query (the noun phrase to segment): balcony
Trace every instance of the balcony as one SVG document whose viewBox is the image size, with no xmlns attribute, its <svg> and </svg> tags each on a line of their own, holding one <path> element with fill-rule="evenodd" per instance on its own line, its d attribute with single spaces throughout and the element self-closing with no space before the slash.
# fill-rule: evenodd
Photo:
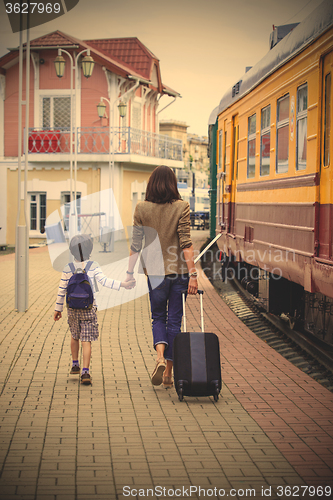
<svg viewBox="0 0 333 500">
<path fill-rule="evenodd" d="M 168 136 L 153 133 L 130 127 L 116 128 L 111 136 L 114 141 L 114 154 L 135 155 L 181 161 L 183 160 L 182 141 L 177 139 L 173 139 Z M 43 128 L 34 128 L 29 130 L 28 143 L 28 151 L 32 154 L 70 154 L 70 128 L 47 129 Z M 77 154 L 109 154 L 109 131 L 108 127 L 94 127 L 86 128 L 82 127 L 77 129 Z M 75 138 L 73 133 L 73 143 Z"/>
</svg>

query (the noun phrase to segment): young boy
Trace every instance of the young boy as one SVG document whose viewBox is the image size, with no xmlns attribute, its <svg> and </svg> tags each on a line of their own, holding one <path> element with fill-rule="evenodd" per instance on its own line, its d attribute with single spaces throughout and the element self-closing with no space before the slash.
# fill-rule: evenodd
<svg viewBox="0 0 333 500">
<path fill-rule="evenodd" d="M 96 311 L 97 307 L 95 297 L 96 288 L 94 283 L 98 282 L 101 286 L 105 286 L 111 289 L 120 290 L 121 286 L 127 289 L 132 289 L 135 285 L 135 279 L 123 282 L 107 278 L 103 273 L 99 266 L 96 262 L 92 262 L 87 272 L 93 291 L 94 297 L 92 307 L 85 309 L 73 309 L 68 306 L 68 322 L 71 333 L 71 343 L 72 365 L 71 374 L 80 374 L 79 357 L 79 340 L 81 340 L 83 359 L 83 365 L 81 377 L 81 384 L 91 385 L 91 377 L 89 372 L 89 368 L 91 355 L 91 342 L 97 340 L 99 336 Z M 75 269 L 85 269 L 89 260 L 93 247 L 93 242 L 90 236 L 86 235 L 78 235 L 73 237 L 70 243 L 70 251 L 75 259 L 73 263 Z M 62 317 L 62 314 L 68 283 L 73 274 L 69 264 L 63 270 L 58 292 L 54 314 L 54 320 L 57 321 Z"/>
</svg>

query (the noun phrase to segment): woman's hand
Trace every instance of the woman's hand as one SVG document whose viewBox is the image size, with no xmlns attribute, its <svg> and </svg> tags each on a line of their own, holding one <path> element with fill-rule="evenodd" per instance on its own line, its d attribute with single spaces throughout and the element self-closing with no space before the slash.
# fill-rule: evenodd
<svg viewBox="0 0 333 500">
<path fill-rule="evenodd" d="M 123 287 L 126 289 L 131 289 L 135 287 L 136 285 L 136 281 L 133 277 L 132 275 L 127 275 L 125 279 L 125 281 L 121 282 L 121 287 Z"/>
<path fill-rule="evenodd" d="M 193 295 L 194 295 L 197 293 L 198 287 L 197 277 L 195 276 L 190 276 L 189 281 L 188 290 L 188 294 Z"/>
</svg>

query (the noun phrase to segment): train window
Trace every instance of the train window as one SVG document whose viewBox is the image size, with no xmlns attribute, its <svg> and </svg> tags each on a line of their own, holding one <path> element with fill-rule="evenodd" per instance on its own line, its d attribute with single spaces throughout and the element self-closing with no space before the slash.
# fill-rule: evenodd
<svg viewBox="0 0 333 500">
<path fill-rule="evenodd" d="M 260 154 L 260 176 L 269 175 L 270 171 L 270 112 L 271 110 L 269 105 L 261 110 L 261 131 Z"/>
<path fill-rule="evenodd" d="M 276 173 L 283 173 L 288 172 L 289 154 L 289 93 L 277 101 L 277 133 L 276 156 Z"/>
<path fill-rule="evenodd" d="M 328 73 L 325 77 L 325 104 L 324 127 L 324 166 L 328 166 L 330 162 L 330 145 L 331 111 L 331 73 Z"/>
<path fill-rule="evenodd" d="M 247 167 L 247 178 L 251 178 L 255 177 L 255 164 L 256 142 L 256 114 L 255 114 L 248 118 L 248 144 Z"/>
<path fill-rule="evenodd" d="M 296 145 L 296 170 L 302 170 L 306 169 L 307 151 L 307 98 L 308 94 L 307 85 L 306 83 L 297 89 L 297 104 L 296 127 L 296 132 L 297 136 Z"/>
</svg>

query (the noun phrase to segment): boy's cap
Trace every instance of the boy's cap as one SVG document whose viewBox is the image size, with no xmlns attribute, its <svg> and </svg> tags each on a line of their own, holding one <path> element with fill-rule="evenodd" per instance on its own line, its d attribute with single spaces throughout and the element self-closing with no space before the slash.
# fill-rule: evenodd
<svg viewBox="0 0 333 500">
<path fill-rule="evenodd" d="M 90 256 L 93 248 L 93 242 L 91 236 L 84 234 L 74 236 L 71 240 L 69 247 L 70 251 L 77 261 L 83 261 L 88 260 Z"/>
</svg>

